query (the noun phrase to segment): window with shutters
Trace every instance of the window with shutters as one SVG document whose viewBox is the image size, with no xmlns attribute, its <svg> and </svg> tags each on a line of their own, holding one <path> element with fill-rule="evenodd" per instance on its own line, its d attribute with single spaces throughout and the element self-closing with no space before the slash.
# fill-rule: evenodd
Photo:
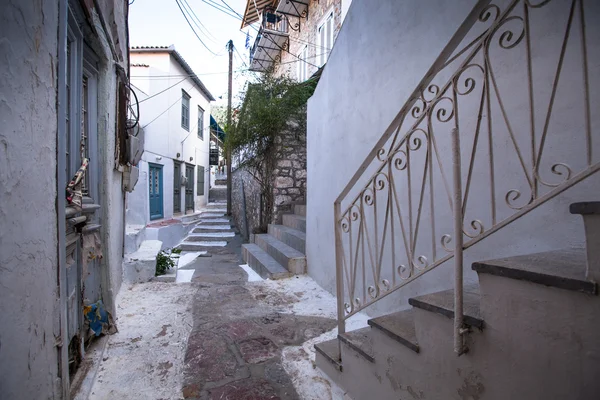
<svg viewBox="0 0 600 400">
<path fill-rule="evenodd" d="M 198 138 L 202 139 L 203 141 L 204 125 L 203 126 L 204 119 L 204 111 L 199 105 L 198 107 L 198 119 L 197 123 L 198 127 Z"/>
<path fill-rule="evenodd" d="M 197 195 L 204 195 L 205 177 L 205 168 L 202 166 L 198 166 L 197 181 Z"/>
<path fill-rule="evenodd" d="M 301 52 L 298 56 L 299 59 L 297 65 L 297 77 L 299 82 L 301 82 L 305 81 L 308 77 L 308 73 L 307 68 L 308 70 L 308 65 L 305 61 L 308 55 L 307 46 L 304 46 L 303 50 Z"/>
<path fill-rule="evenodd" d="M 334 15 L 332 10 L 326 16 L 318 27 L 317 30 L 317 41 L 316 56 L 317 63 L 319 67 L 323 66 L 327 60 L 333 46 L 334 30 Z"/>
<path fill-rule="evenodd" d="M 186 92 L 182 90 L 182 97 L 181 120 L 181 127 L 189 131 L 190 111 L 190 97 Z"/>
</svg>

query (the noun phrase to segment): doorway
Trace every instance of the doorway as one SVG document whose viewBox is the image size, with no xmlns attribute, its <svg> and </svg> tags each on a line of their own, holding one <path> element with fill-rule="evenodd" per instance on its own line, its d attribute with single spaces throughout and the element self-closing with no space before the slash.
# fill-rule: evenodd
<svg viewBox="0 0 600 400">
<path fill-rule="evenodd" d="M 149 186 L 150 220 L 162 219 L 164 215 L 163 208 L 163 182 L 162 165 L 149 163 Z"/>
</svg>

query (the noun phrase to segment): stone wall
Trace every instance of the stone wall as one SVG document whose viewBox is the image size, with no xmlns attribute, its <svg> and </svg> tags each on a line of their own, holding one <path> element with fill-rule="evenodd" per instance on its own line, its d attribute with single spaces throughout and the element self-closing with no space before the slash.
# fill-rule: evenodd
<svg viewBox="0 0 600 400">
<path fill-rule="evenodd" d="M 273 185 L 273 207 L 272 214 L 269 219 L 270 223 L 281 223 L 281 214 L 292 212 L 292 204 L 305 204 L 306 194 L 306 133 L 305 124 L 294 123 L 290 122 L 287 129 L 275 138 L 275 168 L 271 177 Z M 243 237 L 248 241 L 250 234 L 263 231 L 267 228 L 260 223 L 265 201 L 261 201 L 261 187 L 259 183 L 245 166 L 235 170 L 232 174 L 232 211 L 234 222 Z"/>
<path fill-rule="evenodd" d="M 281 223 L 281 215 L 290 212 L 293 204 L 305 204 L 306 194 L 306 132 L 305 127 L 297 123 L 288 123 L 289 129 L 283 132 L 275 138 L 276 148 L 276 167 L 273 172 L 273 188 L 274 204 L 272 221 L 275 223 Z"/>
<path fill-rule="evenodd" d="M 342 0 L 309 0 L 308 17 L 299 19 L 290 16 L 290 21 L 294 24 L 299 21 L 301 28 L 297 31 L 289 29 L 289 51 L 281 51 L 281 62 L 277 64 L 274 71 L 276 76 L 285 75 L 296 79 L 299 60 L 298 56 L 306 46 L 308 55 L 306 56 L 308 77 L 318 70 L 318 58 L 325 49 L 317 46 L 317 30 L 324 18 L 329 12 L 333 11 L 334 15 L 334 42 L 342 25 Z"/>
</svg>

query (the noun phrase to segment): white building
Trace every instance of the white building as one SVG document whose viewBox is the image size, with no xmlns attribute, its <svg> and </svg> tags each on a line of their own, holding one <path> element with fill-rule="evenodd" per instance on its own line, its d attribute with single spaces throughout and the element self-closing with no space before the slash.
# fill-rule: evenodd
<svg viewBox="0 0 600 400">
<path fill-rule="evenodd" d="M 137 94 L 139 103 L 140 124 L 145 134 L 144 154 L 139 164 L 140 174 L 138 185 L 128 197 L 127 206 L 127 224 L 132 225 L 146 225 L 152 222 L 171 219 L 187 214 L 192 214 L 208 202 L 209 179 L 210 103 L 215 99 L 174 47 L 169 47 L 135 47 L 130 49 L 132 84 Z"/>
</svg>

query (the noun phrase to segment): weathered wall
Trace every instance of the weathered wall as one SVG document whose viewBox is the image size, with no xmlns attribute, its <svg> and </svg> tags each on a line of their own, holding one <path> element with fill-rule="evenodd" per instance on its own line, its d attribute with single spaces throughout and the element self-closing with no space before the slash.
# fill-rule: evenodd
<svg viewBox="0 0 600 400">
<path fill-rule="evenodd" d="M 316 90 L 308 105 L 308 161 L 307 250 L 309 274 L 330 291 L 335 292 L 335 267 L 333 223 L 333 202 L 411 95 L 475 3 L 471 1 L 452 2 L 430 1 L 417 3 L 386 1 L 375 4 L 362 0 L 354 0 Z M 583 245 L 583 231 L 580 219 L 569 214 L 568 205 L 572 202 L 597 198 L 598 177 L 593 176 L 468 249 L 465 255 L 466 281 L 478 279 L 468 266 L 477 260 Z M 554 109 L 541 172 L 549 182 L 560 181 L 550 171 L 550 162 L 568 161 L 578 172 L 585 158 L 579 157 L 582 140 L 559 132 L 584 132 L 582 102 L 581 54 L 577 39 L 570 42 Z M 532 25 L 536 109 L 537 143 L 544 119 L 565 24 L 567 1 L 554 1 L 545 9 L 536 10 Z M 523 111 L 529 106 L 522 90 L 527 90 L 523 41 L 517 51 L 497 49 L 497 37 L 490 55 L 511 123 L 517 135 L 520 146 L 525 146 L 529 122 Z M 435 237 L 438 254 L 445 254 L 441 248 L 440 233 L 452 232 L 452 218 L 439 170 L 451 171 L 449 125 L 434 120 L 441 167 L 434 164 L 435 195 L 431 201 L 437 210 L 435 231 L 431 229 L 429 192 L 425 198 L 417 248 L 419 252 Z M 523 195 L 516 203 L 526 202 L 527 186 L 498 107 L 496 102 L 491 108 L 494 119 L 494 161 L 498 169 L 496 174 L 498 219 L 503 219 L 514 212 L 506 203 L 504 196 L 509 189 L 519 189 Z M 407 306 L 406 299 L 416 294 L 449 288 L 453 282 L 451 265 L 442 265 L 381 302 L 368 311 L 377 314 Z M 466 220 L 481 215 L 485 226 L 490 227 L 489 173 L 486 161 L 476 158 Z M 474 96 L 461 99 L 461 121 L 471 115 L 473 121 L 463 125 L 463 186 L 468 171 L 466 158 L 471 149 L 479 99 L 477 91 Z M 600 53 L 596 44 L 588 47 L 590 88 L 598 88 L 597 67 Z M 395 181 L 402 201 L 408 200 L 408 183 L 405 177 Z M 413 175 L 413 216 L 417 211 L 419 178 Z M 598 5 L 586 4 L 586 20 L 595 20 L 598 15 Z M 411 162 L 423 160 L 425 146 L 411 152 Z M 597 29 L 587 23 L 588 38 L 598 37 Z M 485 154 L 489 142 L 483 141 L 476 154 Z M 592 111 L 597 107 L 598 98 L 593 94 L 590 99 Z M 592 136 L 600 122 L 592 115 Z M 480 92 L 481 78 L 468 72 L 463 77 L 474 76 Z M 511 27 L 514 39 L 519 32 L 517 23 Z M 530 165 L 530 149 L 524 164 Z M 596 141 L 593 154 L 598 154 Z"/>
<path fill-rule="evenodd" d="M 56 96 L 58 1 L 24 2 L 15 0 L 4 2 L 0 16 L 0 103 L 0 230 L 0 313 L 2 320 L 0 327 L 0 397 L 10 399 L 57 399 L 59 387 L 57 382 L 58 354 L 54 337 L 59 335 L 57 270 L 58 262 L 57 246 L 56 181 Z"/>
</svg>

